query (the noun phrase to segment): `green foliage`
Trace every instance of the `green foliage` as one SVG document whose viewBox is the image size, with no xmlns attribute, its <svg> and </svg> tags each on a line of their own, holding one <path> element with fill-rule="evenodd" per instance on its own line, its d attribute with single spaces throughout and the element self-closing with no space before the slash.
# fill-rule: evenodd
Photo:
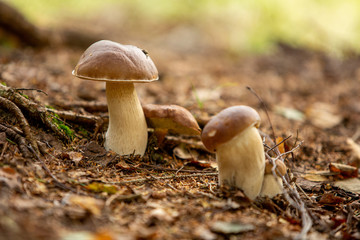
<svg viewBox="0 0 360 240">
<path fill-rule="evenodd" d="M 191 26 L 207 41 L 221 46 L 230 53 L 238 54 L 246 52 L 255 53 L 260 53 L 272 50 L 276 43 L 280 41 L 293 45 L 298 45 L 338 53 L 349 50 L 360 51 L 360 33 L 358 29 L 360 25 L 360 1 L 356 0 L 339 1 L 333 0 L 303 0 L 299 1 L 269 0 L 214 0 L 210 1 L 202 0 L 169 0 L 165 1 L 159 0 L 110 0 L 106 1 L 94 0 L 79 0 L 75 1 L 67 0 L 7 0 L 17 7 L 32 20 L 43 25 L 60 25 L 65 18 L 78 19 L 103 18 L 105 11 L 114 11 L 122 23 L 145 29 L 156 29 L 167 24 L 168 30 L 180 25 Z"/>
</svg>

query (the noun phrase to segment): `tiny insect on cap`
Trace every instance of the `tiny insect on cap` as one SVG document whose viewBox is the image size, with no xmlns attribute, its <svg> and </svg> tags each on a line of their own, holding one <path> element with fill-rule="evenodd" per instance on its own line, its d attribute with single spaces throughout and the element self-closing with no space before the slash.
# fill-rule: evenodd
<svg viewBox="0 0 360 240">
<path fill-rule="evenodd" d="M 224 109 L 209 121 L 204 128 L 201 136 L 203 143 L 208 150 L 214 152 L 218 146 L 222 144 L 227 142 L 244 130 L 249 127 L 253 126 L 258 128 L 261 122 L 260 117 L 256 110 L 250 107 L 241 105 L 239 106 L 235 106 Z"/>
<path fill-rule="evenodd" d="M 99 81 L 130 82 L 149 82 L 158 80 L 158 72 L 155 65 L 146 51 L 131 45 L 122 45 L 122 44 L 107 40 L 101 40 L 91 45 L 82 55 L 72 74 L 77 77 L 90 80 Z"/>
</svg>

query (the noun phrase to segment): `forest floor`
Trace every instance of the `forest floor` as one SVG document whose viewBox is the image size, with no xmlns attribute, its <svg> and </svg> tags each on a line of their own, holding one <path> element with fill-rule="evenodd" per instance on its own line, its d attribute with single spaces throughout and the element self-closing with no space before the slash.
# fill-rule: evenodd
<svg viewBox="0 0 360 240">
<path fill-rule="evenodd" d="M 215 114 L 228 106 L 247 105 L 256 109 L 262 117 L 261 132 L 272 135 L 271 126 L 261 103 L 245 86 L 251 87 L 263 100 L 266 105 L 276 137 L 286 138 L 285 149 L 293 152 L 283 157 L 288 168 L 289 196 L 278 196 L 273 199 L 258 198 L 253 202 L 248 201 L 241 192 L 219 189 L 215 156 L 204 149 L 199 137 L 168 136 L 160 148 L 153 143 L 151 131 L 147 154 L 142 158 L 137 157 L 121 158 L 103 148 L 104 123 L 96 135 L 94 122 L 64 120 L 68 129 L 72 130 L 70 142 L 60 138 L 25 108 L 21 108 L 31 127 L 31 132 L 45 147 L 48 154 L 43 153 L 38 158 L 32 155 L 25 157 L 14 140 L 0 131 L 0 239 L 214 239 L 291 239 L 305 236 L 309 239 L 360 239 L 360 208 L 358 168 L 360 161 L 360 57 L 356 55 L 338 59 L 315 51 L 294 48 L 280 44 L 277 51 L 267 55 L 236 57 L 206 47 L 187 50 L 170 52 L 168 46 L 148 44 L 147 48 L 160 73 L 160 81 L 135 85 L 142 103 L 177 104 L 188 109 L 198 120 L 201 127 Z M 77 79 L 70 74 L 84 49 L 72 49 L 57 47 L 38 50 L 28 49 L 2 49 L 0 57 L 0 81 L 40 106 L 49 106 L 53 109 L 96 116 L 106 120 L 105 88 L 102 83 Z M 21 134 L 19 123 L 10 110 L 0 109 L 0 124 Z M 103 107 L 96 109 L 87 108 L 85 102 L 95 102 Z"/>
</svg>

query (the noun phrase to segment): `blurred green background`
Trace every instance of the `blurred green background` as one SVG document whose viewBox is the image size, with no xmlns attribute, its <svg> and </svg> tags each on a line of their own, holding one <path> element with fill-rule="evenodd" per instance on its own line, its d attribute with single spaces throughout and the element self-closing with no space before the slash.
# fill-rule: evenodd
<svg viewBox="0 0 360 240">
<path fill-rule="evenodd" d="M 321 50 L 341 56 L 349 52 L 360 52 L 360 47 L 358 43 L 360 39 L 360 0 L 354 0 L 339 1 L 335 0 L 201 0 L 105 0 L 6 0 L 16 7 L 35 24 L 46 27 L 54 27 L 61 26 L 65 23 L 79 24 L 88 21 L 107 21 L 107 27 L 113 24 L 115 30 L 124 27 L 127 31 L 132 30 L 140 32 L 144 34 L 165 31 L 170 27 L 182 25 L 189 26 L 206 39 L 210 41 L 215 41 L 218 46 L 231 54 L 260 53 L 272 51 L 278 42 L 282 42 L 295 46 Z"/>
</svg>

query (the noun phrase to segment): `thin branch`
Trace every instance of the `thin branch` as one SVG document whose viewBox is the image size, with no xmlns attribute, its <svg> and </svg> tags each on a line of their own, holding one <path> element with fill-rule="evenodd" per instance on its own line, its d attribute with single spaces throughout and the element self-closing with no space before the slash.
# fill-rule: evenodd
<svg viewBox="0 0 360 240">
<path fill-rule="evenodd" d="M 66 190 L 76 193 L 78 192 L 76 190 L 72 188 L 67 186 L 59 181 L 56 176 L 52 174 L 52 173 L 46 165 L 45 163 L 34 150 L 30 144 L 28 147 L 34 155 L 39 162 L 41 163 L 42 167 L 45 171 L 54 181 L 57 186 L 64 190 Z"/>
<path fill-rule="evenodd" d="M 196 174 L 178 175 L 172 175 L 170 176 L 156 177 L 156 181 L 157 180 L 163 180 L 169 179 L 186 178 L 196 177 L 211 176 L 216 176 L 219 174 L 217 173 L 204 173 L 202 174 L 198 173 L 200 174 Z M 148 181 L 155 180 L 155 179 L 149 178 L 138 178 L 140 179 L 128 180 L 121 181 L 115 182 L 111 182 L 101 181 L 102 183 L 109 184 L 118 184 L 120 185 L 132 183 L 140 183 Z"/>
<path fill-rule="evenodd" d="M 40 89 L 30 88 L 14 88 L 15 91 L 34 91 L 45 94 L 47 96 L 49 95 L 44 91 Z"/>
</svg>

